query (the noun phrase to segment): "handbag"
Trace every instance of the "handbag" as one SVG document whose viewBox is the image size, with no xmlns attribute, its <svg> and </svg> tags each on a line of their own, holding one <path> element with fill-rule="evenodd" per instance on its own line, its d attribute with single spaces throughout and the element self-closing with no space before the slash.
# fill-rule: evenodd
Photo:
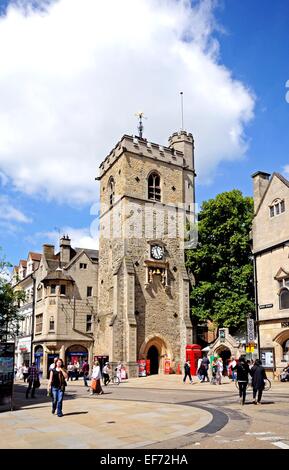
<svg viewBox="0 0 289 470">
<path fill-rule="evenodd" d="M 97 380 L 93 378 L 91 382 L 91 389 L 95 391 L 97 387 Z"/>
<path fill-rule="evenodd" d="M 40 382 L 39 378 L 38 378 L 34 380 L 34 386 L 35 388 L 39 388 L 40 386 Z"/>
</svg>

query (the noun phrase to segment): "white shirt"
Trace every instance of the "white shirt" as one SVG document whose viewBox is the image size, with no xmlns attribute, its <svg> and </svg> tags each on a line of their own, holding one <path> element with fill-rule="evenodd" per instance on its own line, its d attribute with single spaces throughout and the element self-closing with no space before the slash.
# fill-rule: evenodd
<svg viewBox="0 0 289 470">
<path fill-rule="evenodd" d="M 106 364 L 103 368 L 103 373 L 105 374 L 109 374 L 109 366 L 107 365 Z"/>
<path fill-rule="evenodd" d="M 98 366 L 93 366 L 92 372 L 91 376 L 92 378 L 97 380 L 101 378 L 101 376 L 100 367 Z"/>
</svg>

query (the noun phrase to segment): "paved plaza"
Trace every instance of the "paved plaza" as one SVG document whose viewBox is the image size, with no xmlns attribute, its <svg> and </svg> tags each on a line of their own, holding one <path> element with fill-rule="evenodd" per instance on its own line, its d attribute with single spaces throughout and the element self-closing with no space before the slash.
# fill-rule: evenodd
<svg viewBox="0 0 289 470">
<path fill-rule="evenodd" d="M 1 449 L 7 449 L 92 449 L 205 449 L 219 448 L 224 449 L 234 448 L 275 449 L 289 449 L 289 383 L 273 383 L 271 390 L 264 393 L 263 405 L 257 406 L 252 405 L 252 394 L 248 393 L 246 406 L 239 405 L 237 390 L 234 384 L 225 379 L 221 387 L 197 382 L 183 384 L 181 375 L 163 375 L 131 379 L 120 384 L 104 387 L 105 394 L 100 396 L 91 396 L 81 380 L 69 382 L 63 407 L 64 415 L 61 419 L 51 413 L 51 401 L 46 395 L 46 380 L 42 381 L 41 389 L 37 390 L 35 399 L 25 399 L 26 384 L 16 380 L 14 401 L 15 407 L 14 411 L 0 412 Z"/>
</svg>

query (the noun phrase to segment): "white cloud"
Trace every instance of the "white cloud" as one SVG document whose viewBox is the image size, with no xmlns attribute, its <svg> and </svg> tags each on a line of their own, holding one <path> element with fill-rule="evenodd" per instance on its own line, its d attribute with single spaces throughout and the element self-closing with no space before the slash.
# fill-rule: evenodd
<svg viewBox="0 0 289 470">
<path fill-rule="evenodd" d="M 8 197 L 8 196 L 3 195 L 1 196 L 0 197 L 0 219 L 3 221 L 12 221 L 20 223 L 31 223 L 32 221 L 33 220 L 28 217 L 21 211 L 13 206 Z"/>
<path fill-rule="evenodd" d="M 254 96 L 242 82 L 233 79 L 230 71 L 220 64 L 219 45 L 214 38 L 214 1 L 205 0 L 193 8 L 188 0 L 60 0 L 48 7 L 47 13 L 30 12 L 24 15 L 21 9 L 10 7 L 6 17 L 0 18 L 0 170 L 11 178 L 15 187 L 28 194 L 40 194 L 47 198 L 74 203 L 88 202 L 98 198 L 98 189 L 94 180 L 100 163 L 124 133 L 135 134 L 137 122 L 134 113 L 141 108 L 149 118 L 145 123 L 145 136 L 151 141 L 166 144 L 168 136 L 180 127 L 179 91 L 184 91 L 185 128 L 194 133 L 196 150 L 196 167 L 200 182 L 208 182 L 213 176 L 220 161 L 240 158 L 246 150 L 245 126 L 253 118 Z"/>
<path fill-rule="evenodd" d="M 57 230 L 44 232 L 38 232 L 32 235 L 26 236 L 26 240 L 30 245 L 37 246 L 41 251 L 40 244 L 51 243 L 55 245 L 56 252 L 59 248 L 59 235 L 68 235 L 71 240 L 71 246 L 73 247 L 93 249 L 98 250 L 99 244 L 98 235 L 88 228 L 73 228 L 68 226 L 61 228 L 60 234 Z"/>
</svg>

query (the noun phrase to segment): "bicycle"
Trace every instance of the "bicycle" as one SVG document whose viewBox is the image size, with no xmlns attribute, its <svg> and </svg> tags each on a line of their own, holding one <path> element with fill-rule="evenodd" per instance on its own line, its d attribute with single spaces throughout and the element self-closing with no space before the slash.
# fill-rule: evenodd
<svg viewBox="0 0 289 470">
<path fill-rule="evenodd" d="M 264 384 L 264 391 L 269 391 L 271 387 L 271 381 L 269 379 L 265 379 L 264 382 L 265 386 Z M 247 390 L 251 390 L 253 389 L 252 384 L 252 383 L 250 380 L 247 385 Z M 239 391 L 238 381 L 235 381 L 235 386 Z"/>
<path fill-rule="evenodd" d="M 115 375 L 111 376 L 109 376 L 109 378 L 107 382 L 103 384 L 105 385 L 103 386 L 107 386 L 110 382 L 113 385 L 119 385 L 120 383 L 120 378 Z"/>
</svg>

